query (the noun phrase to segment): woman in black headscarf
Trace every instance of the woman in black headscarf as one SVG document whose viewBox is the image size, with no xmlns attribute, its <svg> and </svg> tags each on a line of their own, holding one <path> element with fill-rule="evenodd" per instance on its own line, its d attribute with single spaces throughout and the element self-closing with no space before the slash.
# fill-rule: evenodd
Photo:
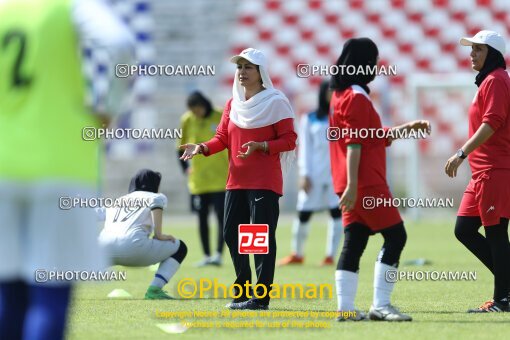
<svg viewBox="0 0 510 340">
<path fill-rule="evenodd" d="M 370 70 L 377 66 L 378 56 L 378 49 L 374 42 L 368 38 L 359 38 L 357 39 L 350 39 L 345 44 L 341 54 L 336 63 L 337 68 L 344 71 L 343 72 L 339 72 L 331 78 L 331 89 L 338 91 L 342 91 L 354 85 L 360 86 L 368 94 L 370 90 L 367 85 L 369 83 L 375 79 L 375 73 L 364 72 L 364 74 L 356 72 L 347 72 L 347 68 L 350 70 L 359 70 L 360 67 L 366 70 Z"/>
<path fill-rule="evenodd" d="M 368 84 L 375 78 L 378 55 L 378 49 L 374 42 L 367 38 L 347 40 L 336 64 L 340 72 L 331 78 L 331 86 L 334 91 L 331 100 L 330 113 L 330 129 L 338 128 L 334 136 L 331 129 L 329 134 L 331 163 L 334 189 L 339 196 L 345 235 L 345 240 L 335 275 L 338 300 L 338 311 L 355 311 L 346 317 L 338 317 L 338 321 L 349 319 L 357 321 L 365 319 L 367 315 L 355 309 L 354 304 L 358 281 L 359 262 L 370 236 L 380 232 L 384 238 L 384 243 L 375 266 L 374 275 L 374 299 L 368 315 L 372 320 L 399 321 L 410 321 L 411 317 L 400 312 L 390 304 L 390 298 L 395 282 L 388 282 L 396 272 L 400 256 L 406 241 L 405 228 L 397 208 L 392 206 L 377 206 L 376 200 L 383 198 L 385 202 L 391 201 L 392 197 L 386 179 L 386 154 L 385 147 L 390 145 L 392 141 L 387 132 L 419 130 L 423 129 L 430 132 L 430 124 L 426 121 L 415 121 L 390 129 L 382 127 L 381 120 L 370 99 Z M 386 131 L 383 138 L 361 138 L 360 131 L 365 129 Z M 338 135 L 347 131 L 347 137 Z"/>
<path fill-rule="evenodd" d="M 121 197 L 116 201 L 117 207 L 112 207 L 105 210 L 102 215 L 105 220 L 105 224 L 99 238 L 100 243 L 105 247 L 110 254 L 114 265 L 133 266 L 148 266 L 153 264 L 160 263 L 154 278 L 147 290 L 145 299 L 173 299 L 161 289 L 174 275 L 179 268 L 187 253 L 187 248 L 184 242 L 171 236 L 162 233 L 162 213 L 167 204 L 167 199 L 164 194 L 158 193 L 161 180 L 161 173 L 146 169 L 141 169 L 132 179 L 129 186 L 129 194 Z M 151 234 L 155 235 L 150 238 Z"/>
<path fill-rule="evenodd" d="M 472 177 L 464 193 L 457 215 L 455 230 L 456 237 L 463 244 L 494 274 L 494 286 L 493 299 L 484 303 L 479 308 L 467 310 L 470 312 L 510 312 L 509 303 L 510 271 L 510 243 L 508 239 L 508 226 L 510 215 L 510 79 L 506 71 L 506 64 L 504 59 L 505 41 L 497 32 L 484 30 L 479 32 L 473 38 L 462 38 L 459 42 L 463 45 L 472 46 L 471 55 L 472 68 L 479 72 L 475 80 L 478 90 L 469 110 L 469 140 L 446 162 L 445 171 L 449 177 L 456 177 L 458 168 L 468 156 Z M 477 231 L 483 224 L 485 231 L 485 237 Z"/>
<path fill-rule="evenodd" d="M 129 193 L 136 191 L 143 191 L 155 193 L 158 193 L 161 180 L 161 174 L 148 169 L 142 169 L 131 179 L 129 187 Z"/>
</svg>

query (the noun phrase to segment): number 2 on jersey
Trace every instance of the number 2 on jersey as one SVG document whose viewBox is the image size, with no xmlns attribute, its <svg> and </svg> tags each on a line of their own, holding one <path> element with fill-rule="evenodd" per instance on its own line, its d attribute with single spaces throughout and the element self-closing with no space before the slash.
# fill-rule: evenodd
<svg viewBox="0 0 510 340">
<path fill-rule="evenodd" d="M 25 56 L 26 44 L 26 35 L 24 32 L 17 30 L 9 30 L 4 36 L 2 40 L 2 49 L 5 50 L 9 47 L 8 46 L 17 41 L 18 49 L 13 69 L 12 76 L 12 87 L 19 88 L 25 87 L 29 86 L 32 80 L 31 77 L 26 77 L 21 74 L 21 70 L 23 62 Z"/>
</svg>

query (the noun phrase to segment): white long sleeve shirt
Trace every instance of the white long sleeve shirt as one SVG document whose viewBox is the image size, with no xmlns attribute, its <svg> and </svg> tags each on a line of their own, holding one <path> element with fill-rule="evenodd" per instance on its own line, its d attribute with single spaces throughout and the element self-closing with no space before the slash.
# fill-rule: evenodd
<svg viewBox="0 0 510 340">
<path fill-rule="evenodd" d="M 299 134 L 300 142 L 298 153 L 299 176 L 308 177 L 315 183 L 326 184 L 332 183 L 330 163 L 329 146 L 329 142 L 327 138 L 327 129 L 329 125 L 328 116 L 319 119 L 315 111 L 301 117 Z"/>
</svg>

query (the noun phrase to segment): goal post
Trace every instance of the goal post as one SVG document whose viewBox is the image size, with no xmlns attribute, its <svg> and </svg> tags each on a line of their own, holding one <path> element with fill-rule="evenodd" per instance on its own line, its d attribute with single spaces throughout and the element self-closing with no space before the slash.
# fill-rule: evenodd
<svg viewBox="0 0 510 340">
<path fill-rule="evenodd" d="M 470 173 L 468 164 L 462 164 L 457 177 L 453 180 L 444 173 L 444 165 L 449 157 L 455 153 L 468 138 L 468 110 L 477 89 L 474 83 L 475 75 L 471 73 L 460 73 L 458 74 L 417 74 L 408 76 L 407 83 L 407 88 L 410 92 L 410 106 L 406 116 L 410 120 L 423 119 L 431 121 L 432 134 L 426 139 L 409 144 L 406 150 L 406 180 L 407 196 L 415 198 L 428 198 L 449 196 L 454 199 L 455 208 L 459 206 L 463 191 L 467 183 L 466 176 L 469 180 Z M 415 220 L 424 214 L 423 208 L 409 209 L 407 217 Z"/>
</svg>

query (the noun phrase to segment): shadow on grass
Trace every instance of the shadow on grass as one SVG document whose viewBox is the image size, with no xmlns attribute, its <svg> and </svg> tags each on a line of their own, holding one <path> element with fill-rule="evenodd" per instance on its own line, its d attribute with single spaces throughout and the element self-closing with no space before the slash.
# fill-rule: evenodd
<svg viewBox="0 0 510 340">
<path fill-rule="evenodd" d="M 508 324 L 510 320 L 413 320 L 413 322 L 422 323 L 445 323 L 449 324 L 451 323 L 470 324 L 477 323 L 481 324 L 488 323 L 495 323 L 493 324 L 503 323 Z"/>
<path fill-rule="evenodd" d="M 458 311 L 428 311 L 410 310 L 406 310 L 406 313 L 413 314 L 413 313 L 428 314 L 467 314 L 466 312 Z"/>
</svg>

